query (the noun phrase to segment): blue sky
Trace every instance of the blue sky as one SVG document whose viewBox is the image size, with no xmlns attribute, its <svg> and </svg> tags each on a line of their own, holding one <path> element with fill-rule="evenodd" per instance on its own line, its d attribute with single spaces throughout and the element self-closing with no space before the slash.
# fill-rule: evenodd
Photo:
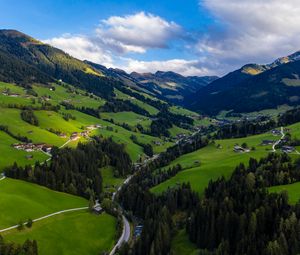
<svg viewBox="0 0 300 255">
<path fill-rule="evenodd" d="M 267 63 L 278 57 L 292 53 L 300 48 L 299 8 L 296 0 L 271 0 L 267 1 L 255 0 L 162 0 L 143 1 L 139 0 L 46 0 L 41 1 L 33 0 L 0 0 L 1 15 L 0 22 L 0 27 L 16 29 L 61 49 L 78 58 L 90 60 L 111 67 L 123 68 L 127 71 L 152 72 L 159 70 L 170 70 L 178 72 L 184 75 L 222 75 L 249 62 Z"/>
</svg>

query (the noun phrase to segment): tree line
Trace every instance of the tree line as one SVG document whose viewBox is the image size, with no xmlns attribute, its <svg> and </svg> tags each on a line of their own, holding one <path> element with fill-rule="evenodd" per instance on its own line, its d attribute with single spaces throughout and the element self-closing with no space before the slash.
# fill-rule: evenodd
<svg viewBox="0 0 300 255">
<path fill-rule="evenodd" d="M 26 240 L 22 245 L 4 241 L 3 237 L 1 235 L 0 238 L 0 254 L 3 255 L 38 255 L 38 248 L 37 243 L 34 239 L 34 241 Z"/>
<path fill-rule="evenodd" d="M 116 167 L 115 174 L 118 176 L 124 176 L 131 171 L 132 161 L 124 149 L 124 145 L 117 144 L 110 139 L 112 138 L 106 139 L 99 137 L 95 137 L 90 143 L 80 144 L 75 148 L 52 149 L 52 159 L 50 163 L 46 162 L 42 163 L 37 162 L 34 166 L 28 165 L 24 167 L 20 167 L 16 163 L 12 166 L 5 168 L 4 171 L 7 177 L 25 180 L 45 186 L 51 189 L 78 195 L 86 198 L 95 197 L 101 197 L 102 189 L 102 177 L 99 169 L 108 165 Z"/>
<path fill-rule="evenodd" d="M 149 112 L 137 105 L 128 100 L 116 99 L 111 99 L 110 101 L 106 101 L 106 102 L 101 108 L 100 106 L 100 111 L 105 112 L 118 112 L 131 111 L 141 115 L 148 116 L 150 116 Z"/>
<path fill-rule="evenodd" d="M 288 184 L 300 181 L 300 160 L 293 161 L 287 154 L 279 154 L 271 153 L 266 157 L 259 160 L 251 158 L 247 166 L 243 164 L 238 165 L 229 180 L 222 177 L 215 181 L 211 181 L 200 200 L 199 195 L 192 191 L 189 184 L 182 184 L 173 189 L 169 189 L 160 195 L 154 195 L 148 189 L 160 182 L 169 171 L 171 175 L 181 169 L 180 165 L 166 170 L 157 170 L 153 172 L 149 166 L 145 167 L 132 178 L 129 184 L 125 185 L 118 198 L 123 207 L 133 216 L 142 219 L 143 224 L 143 230 L 141 235 L 132 246 L 124 245 L 118 252 L 122 255 L 142 255 L 171 254 L 171 241 L 178 229 L 186 228 L 190 240 L 196 244 L 199 249 L 199 255 L 238 255 L 243 254 L 248 255 L 289 255 L 300 254 L 300 238 L 299 234 L 300 228 L 300 203 L 293 205 L 288 204 L 288 197 L 286 193 L 268 193 L 267 188 L 276 185 Z M 183 217 L 174 217 L 174 215 L 183 215 Z"/>
<path fill-rule="evenodd" d="M 222 178 L 210 182 L 201 201 L 198 205 L 196 209 L 191 211 L 190 217 L 187 222 L 187 230 L 190 240 L 195 243 L 201 250 L 202 255 L 236 254 L 267 255 L 288 255 L 299 254 L 300 250 L 300 238 L 299 234 L 300 226 L 300 204 L 293 205 L 289 205 L 287 193 L 268 193 L 266 188 L 270 186 L 300 181 L 299 174 L 299 160 L 293 163 L 290 158 L 285 155 L 270 154 L 269 156 L 259 161 L 254 159 L 250 159 L 248 168 L 242 164 L 237 167 L 229 180 Z"/>
<path fill-rule="evenodd" d="M 145 96 L 126 87 L 122 85 L 119 84 L 117 87 L 120 91 L 137 99 L 150 105 L 159 110 L 167 109 L 169 105 L 167 105 L 169 104 L 160 100 L 154 100 L 149 97 L 145 97 Z"/>
<path fill-rule="evenodd" d="M 215 139 L 221 139 L 236 138 L 245 137 L 251 135 L 261 134 L 267 132 L 271 129 L 289 125 L 300 122 L 300 107 L 298 107 L 287 111 L 278 115 L 276 119 L 265 117 L 261 117 L 254 121 L 244 120 L 237 122 L 226 124 L 218 128 L 215 133 L 214 136 Z"/>
</svg>

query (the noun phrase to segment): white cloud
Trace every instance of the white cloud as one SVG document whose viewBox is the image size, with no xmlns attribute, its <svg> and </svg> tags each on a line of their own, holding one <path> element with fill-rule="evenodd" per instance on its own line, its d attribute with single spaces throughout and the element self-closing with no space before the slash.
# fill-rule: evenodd
<svg viewBox="0 0 300 255">
<path fill-rule="evenodd" d="M 170 41 L 171 40 L 180 36 L 181 32 L 181 27 L 174 22 L 169 22 L 156 15 L 140 12 L 133 15 L 129 15 L 122 17 L 118 16 L 114 16 L 102 21 L 100 25 L 96 30 L 97 36 L 103 40 L 106 45 L 117 48 L 119 51 L 143 53 L 150 48 L 167 48 Z"/>
<path fill-rule="evenodd" d="M 150 49 L 167 49 L 172 46 L 171 42 L 185 39 L 186 31 L 173 21 L 168 21 L 158 16 L 143 12 L 122 16 L 115 16 L 102 20 L 91 36 L 79 35 L 65 35 L 47 40 L 46 42 L 63 50 L 80 59 L 87 59 L 111 67 L 123 68 L 127 71 L 154 72 L 158 70 L 173 71 L 186 75 L 200 75 L 215 74 L 222 75 L 247 63 L 268 63 L 278 57 L 287 55 L 300 49 L 300 9 L 299 0 L 207 0 L 199 2 L 216 21 L 205 33 L 199 36 L 197 42 L 185 41 L 184 45 L 179 46 L 184 51 L 188 51 L 195 56 L 192 60 L 185 60 L 181 57 L 163 61 L 141 61 L 128 58 L 128 53 L 144 54 Z"/>
<path fill-rule="evenodd" d="M 159 70 L 162 71 L 172 71 L 187 76 L 196 75 L 201 76 L 214 74 L 214 72 L 208 68 L 204 67 L 202 62 L 198 60 L 170 59 L 172 60 L 158 61 L 142 61 L 131 59 L 127 59 L 123 65 L 116 66 L 116 67 L 124 70 L 129 73 L 134 71 L 141 73 L 151 72 L 153 73 Z"/>
<path fill-rule="evenodd" d="M 267 63 L 280 56 L 284 56 L 300 49 L 300 6 L 298 0 L 270 0 L 266 1 L 258 0 L 205 0 L 200 2 L 218 21 L 216 26 L 222 26 L 222 32 L 218 29 L 212 29 L 204 37 L 200 39 L 196 47 L 199 53 L 208 55 L 218 66 L 220 72 L 229 71 L 243 64 L 251 62 Z"/>
<path fill-rule="evenodd" d="M 108 65 L 112 63 L 112 58 L 109 53 L 102 49 L 102 48 L 87 37 L 80 35 L 73 35 L 67 34 L 60 37 L 56 37 L 51 39 L 45 40 L 43 41 L 46 43 L 63 50 L 72 56 L 77 58 L 81 60 L 89 60 L 94 62 Z"/>
<path fill-rule="evenodd" d="M 180 26 L 174 22 L 170 22 L 158 16 L 144 12 L 140 12 L 133 15 L 128 15 L 123 17 L 117 16 L 113 16 L 105 20 L 102 20 L 100 24 L 91 36 L 66 34 L 59 37 L 52 38 L 44 41 L 44 42 L 61 49 L 73 56 L 82 60 L 86 59 L 94 62 L 102 64 L 108 67 L 121 68 L 128 72 L 136 71 L 141 72 L 156 72 L 157 70 L 177 72 L 186 75 L 205 74 L 209 73 L 207 69 L 198 67 L 199 61 L 194 60 L 174 59 L 163 61 L 140 61 L 129 58 L 123 57 L 126 53 L 137 53 L 144 54 L 148 49 L 163 48 L 168 48 L 169 43 L 174 39 L 182 37 L 183 32 Z"/>
</svg>

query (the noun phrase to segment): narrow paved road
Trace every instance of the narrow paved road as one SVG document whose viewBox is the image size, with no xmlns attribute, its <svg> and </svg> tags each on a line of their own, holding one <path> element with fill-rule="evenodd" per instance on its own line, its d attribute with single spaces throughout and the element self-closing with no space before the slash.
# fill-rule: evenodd
<svg viewBox="0 0 300 255">
<path fill-rule="evenodd" d="M 67 144 L 71 142 L 71 139 L 68 139 L 64 144 L 59 147 L 60 149 L 67 145 Z"/>
<path fill-rule="evenodd" d="M 82 207 L 78 208 L 75 208 L 63 210 L 50 214 L 41 217 L 33 220 L 33 222 L 35 222 L 51 217 L 61 214 L 69 212 L 77 211 L 82 210 L 86 210 L 89 208 L 87 207 Z M 0 233 L 10 230 L 17 228 L 20 225 L 16 225 L 3 229 L 0 230 Z M 25 225 L 27 223 L 26 221 Z"/>
<path fill-rule="evenodd" d="M 122 244 L 129 241 L 131 232 L 130 228 L 130 224 L 127 219 L 124 215 L 122 215 L 123 223 L 123 231 L 121 236 L 116 244 L 113 248 L 109 255 L 113 255 L 115 252 L 117 248 L 121 247 Z M 134 173 L 127 178 L 117 190 L 117 191 L 113 193 L 112 198 L 113 202 L 115 199 L 115 197 L 117 193 L 121 190 L 122 186 L 128 183 L 131 179 L 135 173 Z M 154 155 L 149 159 L 145 160 L 143 163 L 143 165 L 159 157 L 159 154 Z"/>
<path fill-rule="evenodd" d="M 285 136 L 283 127 L 281 127 L 281 135 L 282 135 L 280 139 L 274 143 L 272 147 L 274 153 L 275 151 L 276 153 L 276 147 L 281 141 L 282 140 L 283 140 Z"/>
<path fill-rule="evenodd" d="M 130 238 L 130 234 L 131 232 L 130 228 L 130 224 L 127 219 L 124 215 L 122 215 L 123 225 L 123 229 L 122 234 L 119 239 L 118 241 L 113 248 L 109 254 L 109 255 L 113 255 L 116 252 L 117 248 L 121 247 L 121 246 L 124 242 L 128 242 Z M 112 198 L 113 202 L 115 199 L 115 197 L 117 193 L 121 190 L 122 186 L 128 183 L 131 179 L 133 175 L 130 175 L 122 184 L 117 190 L 117 191 L 113 193 Z"/>
<path fill-rule="evenodd" d="M 115 246 L 114 246 L 112 250 L 109 254 L 110 255 L 116 254 L 115 253 L 117 248 L 121 247 L 121 246 L 124 242 L 128 242 L 130 238 L 130 225 L 128 221 L 124 215 L 122 215 L 123 223 L 123 229 L 122 234 Z"/>
</svg>

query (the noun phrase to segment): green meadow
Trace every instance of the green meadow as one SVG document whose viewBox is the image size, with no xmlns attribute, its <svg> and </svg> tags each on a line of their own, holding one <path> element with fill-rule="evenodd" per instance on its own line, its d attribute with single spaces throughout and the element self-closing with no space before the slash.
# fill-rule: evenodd
<svg viewBox="0 0 300 255">
<path fill-rule="evenodd" d="M 26 122 L 21 119 L 20 114 L 21 111 L 18 109 L 4 108 L 0 108 L 0 125 L 4 125 L 7 126 L 10 131 L 16 135 L 21 134 L 19 135 L 25 136 L 32 140 L 35 143 L 39 143 L 43 142 L 45 143 L 59 146 L 63 144 L 67 139 L 68 138 L 61 138 L 55 134 L 52 133 L 38 126 L 35 126 L 30 124 Z M 52 126 L 50 126 L 46 128 L 50 128 Z"/>
<path fill-rule="evenodd" d="M 101 113 L 101 118 L 106 119 L 113 119 L 115 123 L 120 125 L 124 123 L 127 123 L 130 127 L 135 128 L 138 124 L 142 125 L 145 130 L 146 128 L 146 130 L 150 128 L 151 121 L 149 118 L 142 115 L 137 114 L 133 112 L 119 112 L 115 113 Z"/>
<path fill-rule="evenodd" d="M 40 162 L 44 161 L 49 157 L 43 153 L 38 151 L 36 152 L 29 152 L 31 153 L 21 150 L 16 150 L 10 145 L 16 143 L 20 142 L 16 140 L 7 134 L 2 131 L 0 131 L 0 149 L 1 153 L 0 164 L 0 173 L 6 166 L 11 165 L 15 162 L 19 163 L 17 164 L 23 166 L 30 164 L 34 164 L 35 161 L 40 161 Z M 27 159 L 26 156 L 28 156 L 31 155 L 33 159 Z"/>
<path fill-rule="evenodd" d="M 101 168 L 101 173 L 103 180 L 103 186 L 105 189 L 112 190 L 116 190 L 116 188 L 120 186 L 124 181 L 126 179 L 122 178 L 118 178 L 114 177 L 113 171 L 114 171 L 113 167 L 111 166 L 107 166 L 109 167 L 105 167 Z"/>
<path fill-rule="evenodd" d="M 171 137 L 176 137 L 176 135 L 181 134 L 191 134 L 191 131 L 181 128 L 175 125 L 173 125 L 173 127 L 169 129 L 169 130 Z"/>
<path fill-rule="evenodd" d="M 247 164 L 250 158 L 251 157 L 259 159 L 268 153 L 272 146 L 261 146 L 261 141 L 265 139 L 279 139 L 269 134 L 261 134 L 263 135 L 250 136 L 250 137 L 235 139 L 219 140 L 215 141 L 215 144 L 211 144 L 206 147 L 191 153 L 183 155 L 172 162 L 169 166 L 172 166 L 180 163 L 185 170 L 181 171 L 177 175 L 162 183 L 152 188 L 151 191 L 158 194 L 170 187 L 174 187 L 181 183 L 190 182 L 193 189 L 201 195 L 210 180 L 215 180 L 222 176 L 229 177 L 235 168 L 239 163 L 243 163 Z M 248 153 L 237 153 L 233 151 L 233 148 L 236 143 L 240 145 L 245 142 L 250 148 L 255 146 L 255 150 L 252 150 Z"/>
<path fill-rule="evenodd" d="M 188 255 L 194 255 L 198 254 L 197 251 L 198 251 L 196 245 L 190 241 L 189 242 L 188 236 L 185 230 L 184 229 L 179 231 L 178 232 L 172 240 L 171 245 L 171 250 L 172 254 L 177 255 L 183 255 L 181 254 Z"/>
<path fill-rule="evenodd" d="M 48 97 L 49 99 L 48 101 L 53 104 L 56 105 L 64 101 L 69 103 L 75 106 L 76 107 L 84 107 L 97 108 L 105 104 L 105 100 L 95 96 L 91 97 L 83 91 L 79 89 L 77 89 L 72 91 L 68 91 L 68 89 L 62 86 L 56 84 L 52 84 L 52 88 L 55 88 L 50 90 L 50 87 L 39 85 L 40 86 L 37 85 L 33 87 L 34 91 L 37 93 L 39 97 Z"/>
<path fill-rule="evenodd" d="M 179 106 L 172 106 L 169 108 L 170 112 L 171 112 L 175 114 L 178 114 L 186 116 L 194 117 L 198 117 L 200 115 L 196 113 L 187 109 L 183 108 Z"/>
<path fill-rule="evenodd" d="M 30 218 L 33 219 L 62 210 L 88 206 L 88 201 L 80 197 L 64 193 L 51 190 L 42 186 L 14 179 L 6 178 L 0 182 L 0 202 L 1 206 L 0 215 L 0 229 L 6 228 L 18 224 L 20 220 L 24 222 Z"/>
<path fill-rule="evenodd" d="M 268 188 L 269 192 L 272 192 L 277 193 L 285 191 L 288 193 L 289 201 L 290 204 L 295 204 L 299 201 L 300 197 L 300 182 L 295 183 L 286 185 L 284 185 L 275 186 Z"/>
<path fill-rule="evenodd" d="M 80 211 L 76 212 L 72 212 L 45 219 L 41 221 L 33 223 L 32 228 L 20 231 L 16 230 L 11 231 L 3 235 L 6 240 L 13 241 L 19 243 L 24 243 L 27 239 L 36 240 L 38 244 L 39 254 L 46 255 L 60 254 L 61 255 L 81 255 L 102 254 L 102 252 L 108 252 L 112 249 L 114 242 L 116 223 L 116 219 L 108 214 L 95 215 L 85 211 Z"/>
<path fill-rule="evenodd" d="M 154 107 L 141 101 L 122 92 L 116 89 L 114 91 L 118 99 L 129 100 L 131 101 L 131 103 L 135 104 L 143 109 L 147 111 L 152 115 L 156 115 L 159 111 Z M 152 97 L 148 96 L 148 98 L 154 99 Z M 139 94 L 141 94 L 145 96 L 145 94 L 141 93 Z"/>
</svg>

